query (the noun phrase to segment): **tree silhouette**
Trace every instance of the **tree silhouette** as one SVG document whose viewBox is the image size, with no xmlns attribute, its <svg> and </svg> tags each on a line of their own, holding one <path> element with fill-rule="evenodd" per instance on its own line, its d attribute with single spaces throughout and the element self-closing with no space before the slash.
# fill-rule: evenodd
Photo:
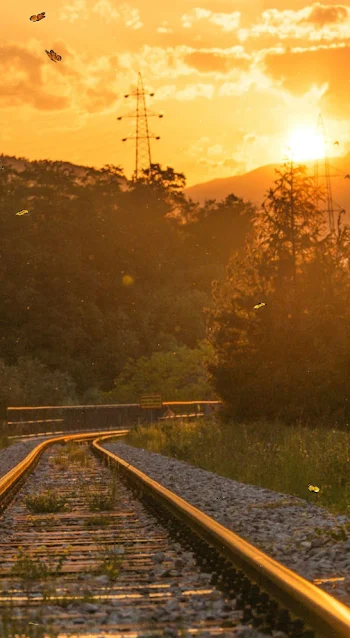
<svg viewBox="0 0 350 638">
<path fill-rule="evenodd" d="M 350 364 L 350 356 L 345 349 L 346 333 L 350 328 L 350 314 L 347 308 L 349 299 L 348 230 L 344 230 L 341 248 L 337 238 L 324 234 L 325 221 L 314 205 L 314 194 L 312 182 L 305 176 L 303 167 L 286 166 L 278 174 L 275 188 L 269 190 L 267 199 L 254 217 L 252 234 L 247 238 L 244 255 L 235 254 L 228 263 L 225 281 L 213 283 L 213 305 L 206 310 L 209 337 L 216 354 L 216 361 L 209 367 L 216 392 L 224 399 L 231 414 L 239 418 L 275 417 L 281 415 L 287 420 L 294 420 L 301 416 L 312 419 L 328 416 L 338 410 L 340 404 L 344 404 L 350 383 L 337 372 L 337 361 L 343 371 Z M 254 305 L 261 300 L 268 305 L 254 311 Z"/>
</svg>

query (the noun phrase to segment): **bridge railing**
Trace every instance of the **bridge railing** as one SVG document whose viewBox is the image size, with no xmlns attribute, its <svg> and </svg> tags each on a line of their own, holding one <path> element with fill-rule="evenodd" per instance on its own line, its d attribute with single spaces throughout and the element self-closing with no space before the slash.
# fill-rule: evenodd
<svg viewBox="0 0 350 638">
<path fill-rule="evenodd" d="M 22 435 L 47 432 L 52 433 L 69 432 L 77 430 L 95 429 L 122 428 L 129 425 L 135 425 L 143 423 L 150 423 L 165 418 L 169 418 L 169 408 L 173 414 L 172 418 L 196 418 L 204 415 L 209 416 L 219 409 L 222 404 L 218 401 L 189 401 L 185 402 L 163 402 L 161 408 L 141 408 L 139 404 L 76 405 L 62 406 L 41 406 L 7 407 L 7 420 L 4 425 L 8 435 Z"/>
</svg>

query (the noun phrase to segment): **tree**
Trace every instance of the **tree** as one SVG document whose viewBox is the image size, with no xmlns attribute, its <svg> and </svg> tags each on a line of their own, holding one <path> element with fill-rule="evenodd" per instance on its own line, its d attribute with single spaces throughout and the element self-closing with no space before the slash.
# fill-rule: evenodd
<svg viewBox="0 0 350 638">
<path fill-rule="evenodd" d="M 320 213 L 315 207 L 312 185 L 300 167 L 286 167 L 277 180 L 275 189 L 270 189 L 267 200 L 254 219 L 254 229 L 246 244 L 245 256 L 234 255 L 228 263 L 225 282 L 213 284 L 213 305 L 207 311 L 209 339 L 215 350 L 215 359 L 209 368 L 214 388 L 224 401 L 230 413 L 237 418 L 273 418 L 279 415 L 291 422 L 299 417 L 318 419 L 336 412 L 346 402 L 350 384 L 338 370 L 349 371 L 350 355 L 346 347 L 350 326 L 350 314 L 347 308 L 350 297 L 350 280 L 344 256 L 349 249 L 345 236 L 341 250 L 335 238 L 324 236 L 324 222 Z M 262 300 L 267 306 L 255 310 L 254 305 Z M 293 199 L 290 193 L 293 186 Z"/>
<path fill-rule="evenodd" d="M 142 357 L 136 360 L 130 359 L 119 376 L 115 379 L 115 389 L 109 393 L 103 395 L 106 401 L 123 403 L 138 402 L 141 394 L 160 392 L 164 401 L 174 400 L 181 401 L 217 399 L 208 382 L 208 375 L 206 371 L 206 365 L 212 355 L 212 349 L 206 341 L 202 341 L 197 348 L 191 349 L 184 346 L 168 352 L 155 352 L 150 358 Z"/>
<path fill-rule="evenodd" d="M 16 365 L 8 366 L 0 359 L 0 367 L 1 384 L 0 393 L 0 407 L 2 418 L 6 418 L 6 407 L 48 405 L 67 405 L 78 403 L 74 381 L 68 375 L 57 370 L 51 371 L 43 364 L 40 361 L 26 357 L 21 357 L 18 361 Z"/>
<path fill-rule="evenodd" d="M 285 282 L 288 286 L 292 285 L 293 292 L 291 314 L 298 322 L 300 313 L 300 302 L 299 298 L 297 276 L 302 263 L 313 259 L 316 247 L 325 233 L 325 222 L 323 214 L 315 205 L 316 197 L 322 201 L 324 197 L 321 187 L 316 187 L 312 179 L 306 176 L 306 167 L 301 165 L 295 165 L 291 162 L 285 163 L 282 170 L 274 169 L 278 176 L 275 182 L 275 188 L 270 188 L 261 209 L 255 217 L 254 225 L 260 249 L 264 256 L 266 268 L 267 261 L 275 269 L 276 275 L 280 279 L 280 283 Z"/>
</svg>

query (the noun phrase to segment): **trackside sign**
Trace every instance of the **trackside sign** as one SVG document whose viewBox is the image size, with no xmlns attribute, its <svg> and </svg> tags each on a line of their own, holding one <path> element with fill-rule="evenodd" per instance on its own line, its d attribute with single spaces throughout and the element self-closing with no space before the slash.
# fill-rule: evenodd
<svg viewBox="0 0 350 638">
<path fill-rule="evenodd" d="M 154 394 L 150 395 L 141 395 L 140 398 L 140 408 L 146 408 L 150 409 L 157 408 L 162 408 L 162 401 L 161 394 Z"/>
</svg>

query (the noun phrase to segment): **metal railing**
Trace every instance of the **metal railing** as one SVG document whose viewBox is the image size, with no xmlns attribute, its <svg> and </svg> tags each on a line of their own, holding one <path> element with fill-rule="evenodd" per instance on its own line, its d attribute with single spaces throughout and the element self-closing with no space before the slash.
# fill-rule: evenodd
<svg viewBox="0 0 350 638">
<path fill-rule="evenodd" d="M 64 406 L 39 406 L 7 407 L 7 420 L 3 426 L 9 436 L 44 433 L 59 433 L 70 432 L 79 430 L 119 428 L 129 425 L 134 425 L 154 422 L 165 417 L 169 413 L 169 409 L 175 415 L 171 418 L 196 418 L 200 416 L 209 416 L 218 410 L 222 404 L 218 401 L 188 401 L 164 402 L 161 408 L 141 408 L 139 404 L 76 405 Z"/>
</svg>

